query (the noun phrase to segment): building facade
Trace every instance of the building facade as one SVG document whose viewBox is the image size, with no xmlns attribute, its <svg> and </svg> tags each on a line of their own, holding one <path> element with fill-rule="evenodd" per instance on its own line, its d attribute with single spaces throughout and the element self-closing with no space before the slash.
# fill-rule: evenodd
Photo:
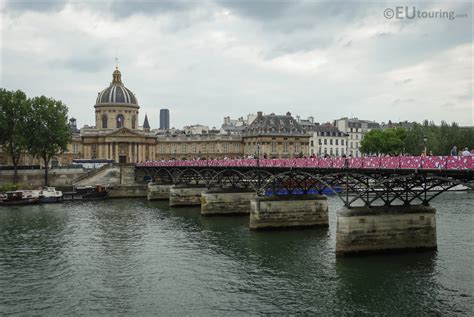
<svg viewBox="0 0 474 317">
<path fill-rule="evenodd" d="M 310 151 L 309 155 L 324 156 L 328 155 L 331 156 L 342 156 L 347 155 L 348 140 L 349 134 L 339 131 L 336 127 L 329 124 L 325 124 L 323 125 L 318 125 L 312 133 L 310 140 Z"/>
<path fill-rule="evenodd" d="M 157 160 L 167 160 L 174 159 L 178 160 L 201 159 L 213 159 L 236 158 L 241 158 L 243 155 L 242 137 L 234 135 L 207 134 L 199 135 L 180 134 L 178 135 L 161 135 L 157 137 L 157 146 L 155 158 Z"/>
<path fill-rule="evenodd" d="M 334 121 L 334 126 L 342 132 L 348 134 L 348 138 L 347 155 L 350 155 L 354 157 L 361 157 L 360 146 L 361 140 L 363 139 L 364 135 L 374 129 L 379 129 L 381 125 L 376 122 L 365 120 L 360 120 L 357 118 L 349 118 L 345 117 Z"/>
<path fill-rule="evenodd" d="M 87 159 L 106 159 L 113 160 L 120 163 L 133 163 L 154 158 L 156 145 L 156 139 L 154 134 L 149 131 L 149 126 L 147 118 L 144 123 L 144 128 L 139 129 L 139 106 L 138 101 L 134 93 L 123 85 L 120 72 L 117 68 L 112 75 L 112 83 L 99 93 L 94 106 L 96 122 L 95 127 L 81 129 L 80 133 L 80 137 L 82 145 L 82 158 Z"/>
<path fill-rule="evenodd" d="M 257 112 L 257 116 L 247 128 L 242 136 L 242 140 L 244 147 L 244 154 L 246 157 L 275 158 L 291 158 L 304 156 L 309 150 L 309 141 L 310 135 L 306 134 L 304 130 L 298 122 L 293 118 L 289 112 L 285 115 L 274 115 L 276 114 L 265 115 L 261 112 Z"/>
</svg>

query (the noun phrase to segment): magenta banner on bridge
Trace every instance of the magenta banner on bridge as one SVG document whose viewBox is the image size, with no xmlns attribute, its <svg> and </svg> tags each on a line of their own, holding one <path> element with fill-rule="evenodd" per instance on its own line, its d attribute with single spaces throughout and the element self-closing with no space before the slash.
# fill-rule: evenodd
<svg viewBox="0 0 474 317">
<path fill-rule="evenodd" d="M 136 163 L 136 167 L 156 167 L 165 166 L 169 167 L 190 166 L 203 167 L 207 166 L 218 167 L 254 167 L 258 165 L 261 167 L 291 167 L 336 168 L 349 168 L 358 169 L 363 168 L 372 169 L 376 168 L 391 169 L 448 169 L 452 170 L 459 169 L 474 169 L 474 158 L 471 156 L 464 157 L 444 156 L 430 156 L 426 157 L 414 156 L 405 156 L 401 157 L 372 157 L 350 158 L 305 158 L 283 159 L 235 159 L 213 160 L 187 160 L 151 161 Z"/>
</svg>

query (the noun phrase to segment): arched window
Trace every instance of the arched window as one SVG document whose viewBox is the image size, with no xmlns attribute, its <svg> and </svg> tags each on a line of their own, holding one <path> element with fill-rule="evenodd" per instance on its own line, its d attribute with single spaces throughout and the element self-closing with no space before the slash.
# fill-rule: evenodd
<svg viewBox="0 0 474 317">
<path fill-rule="evenodd" d="M 103 115 L 102 118 L 102 128 L 108 128 L 108 120 L 107 115 Z"/>
<path fill-rule="evenodd" d="M 122 114 L 118 114 L 120 115 L 117 115 L 116 120 L 116 124 L 117 128 L 120 128 L 124 126 L 124 116 Z"/>
<path fill-rule="evenodd" d="M 136 129 L 136 117 L 134 116 L 132 116 L 132 121 L 131 125 L 132 129 Z"/>
</svg>

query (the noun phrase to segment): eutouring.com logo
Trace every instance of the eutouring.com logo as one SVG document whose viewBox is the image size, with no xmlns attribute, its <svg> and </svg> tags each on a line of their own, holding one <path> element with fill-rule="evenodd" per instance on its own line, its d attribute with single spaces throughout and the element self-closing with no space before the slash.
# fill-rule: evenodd
<svg viewBox="0 0 474 317">
<path fill-rule="evenodd" d="M 437 10 L 432 10 L 430 11 L 417 9 L 415 6 L 411 7 L 407 6 L 398 6 L 394 8 L 386 8 L 383 13 L 384 17 L 387 19 L 441 19 L 454 20 L 457 18 L 466 18 L 468 14 L 457 14 L 453 11 Z"/>
</svg>

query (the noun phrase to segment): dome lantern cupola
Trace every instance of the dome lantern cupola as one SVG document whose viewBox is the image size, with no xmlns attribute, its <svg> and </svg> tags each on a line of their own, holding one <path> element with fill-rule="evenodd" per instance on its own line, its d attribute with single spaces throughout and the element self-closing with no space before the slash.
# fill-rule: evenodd
<svg viewBox="0 0 474 317">
<path fill-rule="evenodd" d="M 118 67 L 116 67 L 116 69 L 113 73 L 113 80 L 111 84 L 116 84 L 123 85 L 122 81 L 121 80 L 121 73 L 118 69 Z"/>
</svg>

